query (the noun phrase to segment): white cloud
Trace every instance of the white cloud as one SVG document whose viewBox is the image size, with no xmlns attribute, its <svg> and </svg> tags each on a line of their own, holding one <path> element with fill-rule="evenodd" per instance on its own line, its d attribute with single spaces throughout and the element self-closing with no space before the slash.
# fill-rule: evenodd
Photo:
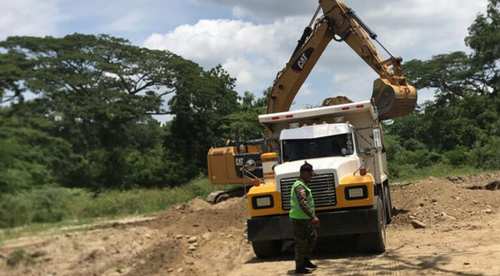
<svg viewBox="0 0 500 276">
<path fill-rule="evenodd" d="M 166 34 L 153 34 L 144 43 L 146 47 L 157 49 L 167 49 L 184 57 L 195 61 L 208 68 L 221 63 L 238 81 L 238 91 L 249 90 L 259 93 L 272 84 L 272 80 L 278 71 L 286 62 L 305 20 L 304 18 L 289 17 L 277 21 L 271 24 L 256 24 L 239 20 L 201 20 L 193 25 L 181 25 L 171 32 Z"/>
<path fill-rule="evenodd" d="M 232 20 L 201 20 L 192 25 L 183 25 L 168 33 L 151 35 L 144 43 L 146 47 L 169 50 L 209 68 L 219 63 L 234 76 L 238 78 L 238 91 L 248 90 L 257 93 L 271 85 L 276 74 L 286 63 L 304 27 L 308 22 L 312 14 L 310 2 L 300 1 L 299 7 L 292 5 L 289 1 L 209 0 L 219 4 L 231 7 L 234 15 L 242 19 Z M 384 0 L 380 1 L 347 1 L 367 23 L 378 33 L 380 38 L 395 55 L 400 55 L 407 60 L 415 58 L 427 58 L 440 53 L 466 49 L 463 40 L 467 33 L 467 29 L 478 13 L 484 10 L 488 0 L 467 1 L 463 0 Z M 297 105 L 321 103 L 322 98 L 343 94 L 355 100 L 367 99 L 371 96 L 372 83 L 376 75 L 346 44 L 331 43 L 297 98 Z M 266 10 L 272 11 L 271 22 L 265 16 Z M 290 13 L 294 16 L 282 16 Z M 307 91 L 315 91 L 308 95 Z"/>
<path fill-rule="evenodd" d="M 2 1 L 0 11 L 0 39 L 4 39 L 9 36 L 16 35 L 48 35 L 56 33 L 56 22 L 60 19 L 57 4 L 57 0 L 48 0 L 44 1 L 34 0 L 5 0 L 7 1 Z"/>
</svg>

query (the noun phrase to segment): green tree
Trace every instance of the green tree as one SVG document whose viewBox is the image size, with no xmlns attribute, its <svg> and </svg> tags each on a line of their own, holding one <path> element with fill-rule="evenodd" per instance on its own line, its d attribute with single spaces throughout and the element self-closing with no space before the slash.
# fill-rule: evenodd
<svg viewBox="0 0 500 276">
<path fill-rule="evenodd" d="M 469 35 L 465 40 L 467 45 L 473 50 L 472 59 L 472 63 L 475 69 L 475 73 L 472 79 L 476 86 L 485 91 L 497 95 L 500 89 L 500 66 L 499 62 L 500 56 L 500 0 L 490 0 L 485 14 L 479 15 L 469 29 Z"/>
<path fill-rule="evenodd" d="M 226 136 L 227 131 L 223 127 L 224 118 L 238 109 L 238 96 L 235 90 L 235 79 L 231 78 L 228 73 L 218 66 L 206 72 L 199 67 L 190 66 L 178 68 L 181 73 L 178 80 L 175 84 L 176 93 L 169 102 L 171 112 L 174 117 L 168 125 L 168 131 L 165 142 L 170 169 L 169 171 L 175 172 L 175 178 L 172 174 L 171 181 L 176 184 L 180 184 L 206 170 L 207 162 L 206 156 L 208 149 L 212 146 L 221 144 Z"/>
<path fill-rule="evenodd" d="M 176 82 L 180 77 L 178 68 L 195 65 L 169 52 L 151 50 L 134 46 L 126 40 L 105 35 L 95 36 L 91 35 L 73 34 L 62 38 L 44 37 L 11 37 L 0 43 L 3 50 L 2 60 L 8 60 L 8 66 L 0 66 L 0 72 L 11 77 L 4 91 L 13 89 L 14 85 L 21 83 L 25 89 L 18 92 L 28 91 L 37 95 L 36 108 L 54 123 L 54 127 L 48 130 L 50 134 L 70 142 L 75 153 L 81 156 L 80 169 L 74 172 L 73 185 L 91 185 L 98 187 L 105 185 L 114 185 L 120 187 L 134 185 L 128 177 L 127 155 L 129 148 L 146 153 L 154 146 L 141 136 L 141 131 L 148 129 L 157 129 L 151 133 L 156 135 L 155 142 L 159 144 L 160 125 L 150 118 L 152 114 L 169 113 L 163 99 L 167 96 L 176 93 Z"/>
</svg>

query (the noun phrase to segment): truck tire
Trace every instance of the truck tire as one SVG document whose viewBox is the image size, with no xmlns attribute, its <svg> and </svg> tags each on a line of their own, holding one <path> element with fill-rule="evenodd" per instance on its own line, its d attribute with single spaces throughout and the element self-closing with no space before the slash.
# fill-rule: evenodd
<svg viewBox="0 0 500 276">
<path fill-rule="evenodd" d="M 385 214 L 386 220 L 386 224 L 390 224 L 392 221 L 392 203 L 390 189 L 388 182 L 384 184 L 384 194 L 386 210 Z"/>
<path fill-rule="evenodd" d="M 385 207 L 380 197 L 377 197 L 377 220 L 379 223 L 377 232 L 364 234 L 360 234 L 358 241 L 358 249 L 363 252 L 371 254 L 381 254 L 385 252 L 385 243 L 386 239 L 385 234 L 385 227 L 386 223 L 385 212 Z"/>
<path fill-rule="evenodd" d="M 281 241 L 254 241 L 253 240 L 252 245 L 255 255 L 259 258 L 263 259 L 267 258 L 271 258 L 279 256 L 281 252 Z"/>
</svg>

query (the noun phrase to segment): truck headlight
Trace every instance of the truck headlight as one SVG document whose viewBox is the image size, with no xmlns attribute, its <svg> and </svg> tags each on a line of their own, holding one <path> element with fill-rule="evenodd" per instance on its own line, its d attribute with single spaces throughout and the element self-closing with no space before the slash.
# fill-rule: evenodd
<svg viewBox="0 0 500 276">
<path fill-rule="evenodd" d="M 349 187 L 345 189 L 345 196 L 347 200 L 351 200 L 364 199 L 368 197 L 368 190 L 367 186 L 356 186 L 352 187 Z"/>
<path fill-rule="evenodd" d="M 271 195 L 267 195 L 265 196 L 257 196 L 252 198 L 252 205 L 254 209 L 261 209 L 270 208 L 274 206 L 274 201 L 272 196 Z"/>
</svg>

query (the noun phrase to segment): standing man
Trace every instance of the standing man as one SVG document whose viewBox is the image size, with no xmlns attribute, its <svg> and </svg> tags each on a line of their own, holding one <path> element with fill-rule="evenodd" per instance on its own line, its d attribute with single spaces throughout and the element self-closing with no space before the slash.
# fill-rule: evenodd
<svg viewBox="0 0 500 276">
<path fill-rule="evenodd" d="M 320 221 L 316 216 L 313 195 L 308 185 L 313 175 L 313 166 L 306 162 L 300 167 L 300 178 L 292 185 L 290 202 L 291 208 L 289 212 L 289 216 L 292 222 L 295 241 L 295 251 L 296 273 L 303 274 L 308 274 L 317 266 L 312 263 L 310 259 L 313 250 L 318 236 L 317 230 Z"/>
</svg>

